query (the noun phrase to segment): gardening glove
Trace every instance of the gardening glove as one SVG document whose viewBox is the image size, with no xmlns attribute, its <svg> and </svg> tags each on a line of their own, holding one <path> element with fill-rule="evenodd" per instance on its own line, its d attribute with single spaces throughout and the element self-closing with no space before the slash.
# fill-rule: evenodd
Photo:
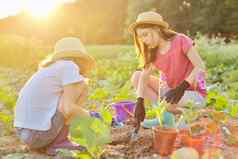
<svg viewBox="0 0 238 159">
<path fill-rule="evenodd" d="M 138 128 L 139 130 L 140 124 L 143 120 L 144 120 L 145 116 L 144 99 L 145 98 L 139 97 L 137 99 L 136 106 L 134 114 L 134 116 L 136 120 L 136 129 Z"/>
<path fill-rule="evenodd" d="M 170 90 L 164 95 L 163 99 L 164 99 L 169 103 L 173 104 L 177 104 L 180 100 L 184 94 L 185 90 L 188 88 L 189 88 L 190 85 L 185 79 L 180 85 L 175 88 Z"/>
</svg>

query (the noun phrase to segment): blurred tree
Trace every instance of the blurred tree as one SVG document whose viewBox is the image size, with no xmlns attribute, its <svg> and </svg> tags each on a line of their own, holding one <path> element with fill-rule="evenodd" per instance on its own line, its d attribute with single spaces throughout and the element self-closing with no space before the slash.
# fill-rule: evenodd
<svg viewBox="0 0 238 159">
<path fill-rule="evenodd" d="M 76 2 L 63 5 L 52 15 L 46 20 L 39 21 L 23 12 L 15 16 L 13 16 L 0 20 L 0 32 L 20 35 L 28 38 L 40 40 L 45 43 L 51 45 L 58 39 L 64 36 L 79 36 L 84 43 L 111 44 L 129 42 L 133 39 L 128 34 L 128 25 L 135 21 L 138 14 L 144 11 L 154 10 L 159 12 L 163 16 L 165 20 L 169 22 L 171 28 L 179 32 L 188 33 L 193 35 L 199 32 L 206 34 L 219 34 L 227 36 L 238 36 L 238 0 L 138 0 L 86 0 L 77 0 Z"/>
<path fill-rule="evenodd" d="M 64 22 L 62 24 L 67 24 L 68 34 L 78 35 L 85 41 L 89 43 L 115 43 L 122 42 L 123 27 L 126 15 L 127 0 L 114 1 L 108 0 L 100 1 L 102 0 L 80 0 L 73 4 L 67 5 L 64 6 L 63 10 L 67 12 L 64 19 L 68 23 Z M 62 19 L 59 20 L 62 21 Z M 65 25 L 60 25 L 63 26 Z M 64 29 L 66 28 L 61 28 Z"/>
<path fill-rule="evenodd" d="M 127 11 L 127 15 L 125 19 L 124 26 L 123 24 L 124 30 L 124 35 L 123 33 L 124 39 L 125 41 L 129 42 L 133 39 L 129 38 L 128 28 L 130 24 L 136 20 L 138 14 L 144 11 L 147 11 L 152 10 L 156 11 L 156 1 L 158 0 L 139 0 L 141 1 L 135 0 L 128 0 Z"/>
</svg>

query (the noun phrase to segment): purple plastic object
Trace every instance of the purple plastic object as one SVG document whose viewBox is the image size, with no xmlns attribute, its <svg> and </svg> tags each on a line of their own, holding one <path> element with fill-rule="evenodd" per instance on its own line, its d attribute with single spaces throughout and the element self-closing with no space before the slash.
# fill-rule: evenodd
<svg viewBox="0 0 238 159">
<path fill-rule="evenodd" d="M 121 122 L 125 121 L 129 117 L 133 116 L 133 114 L 135 106 L 135 102 L 129 101 L 124 101 L 120 102 L 117 103 L 113 104 L 112 105 L 112 106 L 116 112 L 116 118 L 117 122 Z"/>
</svg>

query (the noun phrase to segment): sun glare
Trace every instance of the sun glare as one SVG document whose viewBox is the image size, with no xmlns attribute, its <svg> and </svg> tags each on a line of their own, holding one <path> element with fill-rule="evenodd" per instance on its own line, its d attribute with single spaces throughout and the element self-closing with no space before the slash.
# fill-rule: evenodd
<svg viewBox="0 0 238 159">
<path fill-rule="evenodd" d="M 25 3 L 24 10 L 34 17 L 37 18 L 45 18 L 49 16 L 59 5 L 63 3 L 62 1 L 58 0 L 29 0 L 25 1 Z"/>
</svg>

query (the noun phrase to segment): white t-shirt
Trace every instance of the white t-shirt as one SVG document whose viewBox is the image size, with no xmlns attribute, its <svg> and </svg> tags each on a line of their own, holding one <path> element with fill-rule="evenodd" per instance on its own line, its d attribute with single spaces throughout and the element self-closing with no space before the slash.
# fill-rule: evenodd
<svg viewBox="0 0 238 159">
<path fill-rule="evenodd" d="M 79 67 L 72 61 L 61 60 L 45 68 L 38 70 L 27 82 L 21 90 L 16 104 L 14 123 L 15 127 L 23 128 L 27 128 L 35 130 L 49 130 L 51 127 L 51 119 L 54 115 L 57 109 L 59 101 L 63 91 L 63 86 L 74 83 L 82 81 L 85 79 L 79 72 Z"/>
</svg>

